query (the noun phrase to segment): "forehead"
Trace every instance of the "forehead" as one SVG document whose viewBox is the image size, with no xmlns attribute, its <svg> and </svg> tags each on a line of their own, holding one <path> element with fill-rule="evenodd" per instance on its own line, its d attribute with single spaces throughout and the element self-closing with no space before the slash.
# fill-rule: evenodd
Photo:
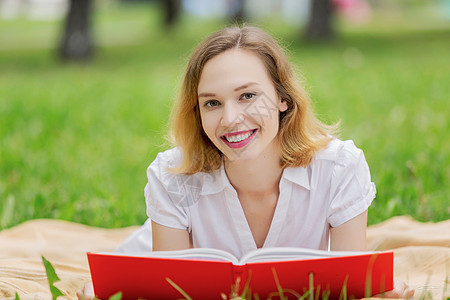
<svg viewBox="0 0 450 300">
<path fill-rule="evenodd" d="M 198 92 L 215 92 L 211 89 L 219 89 L 233 88 L 247 82 L 255 82 L 261 85 L 273 84 L 272 83 L 263 61 L 257 54 L 249 50 L 235 49 L 230 49 L 214 57 L 207 62 L 204 67 L 201 74 L 198 87 Z"/>
</svg>

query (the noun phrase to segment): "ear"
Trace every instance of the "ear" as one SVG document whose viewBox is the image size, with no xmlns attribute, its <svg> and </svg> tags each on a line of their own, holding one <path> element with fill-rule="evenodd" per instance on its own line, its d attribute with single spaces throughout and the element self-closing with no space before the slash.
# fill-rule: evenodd
<svg viewBox="0 0 450 300">
<path fill-rule="evenodd" d="M 282 112 L 286 111 L 288 109 L 288 105 L 286 101 L 282 99 L 280 99 L 279 103 L 278 107 L 279 105 L 279 111 Z"/>
</svg>

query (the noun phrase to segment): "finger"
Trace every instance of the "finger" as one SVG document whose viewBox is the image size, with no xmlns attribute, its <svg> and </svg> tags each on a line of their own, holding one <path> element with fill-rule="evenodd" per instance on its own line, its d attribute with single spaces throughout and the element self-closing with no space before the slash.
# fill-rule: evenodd
<svg viewBox="0 0 450 300">
<path fill-rule="evenodd" d="M 413 298 L 415 293 L 415 290 L 410 288 L 407 288 L 404 293 L 403 298 Z"/>
<path fill-rule="evenodd" d="M 77 291 L 77 298 L 80 300 L 93 300 L 95 295 L 94 292 L 92 283 L 86 283 L 83 289 Z"/>
<path fill-rule="evenodd" d="M 84 295 L 83 290 L 77 290 L 77 293 L 76 294 L 78 299 L 80 300 L 84 300 Z"/>
<path fill-rule="evenodd" d="M 94 292 L 92 283 L 88 283 L 85 285 L 84 292 L 86 299 L 91 300 L 93 299 L 95 295 Z"/>
<path fill-rule="evenodd" d="M 384 297 L 389 298 L 412 298 L 414 295 L 414 290 L 409 288 L 407 284 L 402 280 L 394 280 L 394 289 L 390 291 L 387 291 L 384 295 Z"/>
</svg>

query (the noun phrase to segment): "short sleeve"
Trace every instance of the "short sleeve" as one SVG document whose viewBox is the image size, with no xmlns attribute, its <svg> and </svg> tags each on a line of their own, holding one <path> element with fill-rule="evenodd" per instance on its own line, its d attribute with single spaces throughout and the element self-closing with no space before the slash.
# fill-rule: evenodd
<svg viewBox="0 0 450 300">
<path fill-rule="evenodd" d="M 331 176 L 330 195 L 330 202 L 328 213 L 328 222 L 333 227 L 339 226 L 366 211 L 375 197 L 376 191 L 375 186 L 371 179 L 369 168 L 362 150 L 358 149 L 351 141 L 344 141 L 336 152 L 336 158 L 334 168 Z"/>
<path fill-rule="evenodd" d="M 189 225 L 188 216 L 186 207 L 182 202 L 182 195 L 177 186 L 181 184 L 180 179 L 181 175 L 173 174 L 166 169 L 173 166 L 176 159 L 177 153 L 176 149 L 172 149 L 162 153 L 159 153 L 155 160 L 151 163 L 147 170 L 148 181 L 145 187 L 144 192 L 147 208 L 147 216 L 153 221 L 164 226 L 179 229 L 188 229 Z"/>
<path fill-rule="evenodd" d="M 125 253 L 136 252 L 148 252 L 152 251 L 152 231 L 151 220 L 147 219 L 145 223 L 141 226 L 129 236 L 115 249 L 115 252 Z"/>
</svg>

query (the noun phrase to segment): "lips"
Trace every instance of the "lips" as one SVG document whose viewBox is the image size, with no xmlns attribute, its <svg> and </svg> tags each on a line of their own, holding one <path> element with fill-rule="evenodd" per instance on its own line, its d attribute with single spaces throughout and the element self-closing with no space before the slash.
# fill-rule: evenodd
<svg viewBox="0 0 450 300">
<path fill-rule="evenodd" d="M 252 130 L 242 131 L 230 133 L 223 134 L 220 138 L 230 147 L 233 148 L 241 148 L 245 146 L 252 140 L 255 135 L 256 131 L 257 133 L 257 128 Z"/>
</svg>

